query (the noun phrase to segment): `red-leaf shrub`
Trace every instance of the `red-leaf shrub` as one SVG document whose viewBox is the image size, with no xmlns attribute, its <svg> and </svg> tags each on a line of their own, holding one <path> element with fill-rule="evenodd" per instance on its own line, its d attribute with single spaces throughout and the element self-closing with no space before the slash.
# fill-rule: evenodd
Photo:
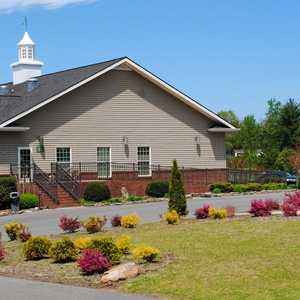
<svg viewBox="0 0 300 300">
<path fill-rule="evenodd" d="M 70 217 L 63 215 L 65 216 L 60 217 L 59 222 L 59 227 L 65 232 L 72 233 L 78 230 L 81 226 L 81 224 L 77 217 L 75 218 Z"/>
<path fill-rule="evenodd" d="M 286 193 L 286 197 L 282 205 L 282 210 L 285 216 L 296 216 L 297 214 L 297 212 L 300 208 L 300 191 L 296 191 L 298 192 L 287 194 Z"/>
<path fill-rule="evenodd" d="M 29 231 L 28 227 L 24 227 L 20 233 L 19 236 L 19 240 L 20 238 L 21 242 L 25 242 L 31 238 L 31 236 L 32 236 L 30 231 Z"/>
<path fill-rule="evenodd" d="M 279 210 L 280 208 L 280 207 L 279 203 L 273 200 L 269 199 L 267 199 L 266 201 L 265 199 L 265 203 L 269 208 L 271 210 Z"/>
<path fill-rule="evenodd" d="M 197 219 L 204 219 L 209 217 L 209 210 L 210 206 L 208 204 L 204 204 L 203 207 L 197 209 L 196 208 L 195 215 Z"/>
<path fill-rule="evenodd" d="M 111 220 L 111 225 L 114 227 L 120 227 L 121 225 L 121 219 L 122 217 L 118 215 L 115 215 Z"/>
<path fill-rule="evenodd" d="M 0 240 L 0 261 L 4 259 L 6 254 L 4 247 L 2 242 Z"/>
<path fill-rule="evenodd" d="M 252 201 L 250 210 L 248 211 L 255 217 L 259 217 L 270 216 L 271 214 L 272 209 L 270 208 L 264 200 L 255 200 L 253 201 Z"/>
<path fill-rule="evenodd" d="M 110 266 L 109 260 L 98 251 L 94 249 L 87 249 L 82 252 L 82 253 L 78 261 L 79 266 L 82 272 L 89 274 L 98 273 L 102 273 L 107 270 Z"/>
</svg>

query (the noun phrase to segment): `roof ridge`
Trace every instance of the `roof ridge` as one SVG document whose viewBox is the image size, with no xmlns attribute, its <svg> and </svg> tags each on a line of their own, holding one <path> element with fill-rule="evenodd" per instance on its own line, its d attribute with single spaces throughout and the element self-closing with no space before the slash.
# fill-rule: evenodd
<svg viewBox="0 0 300 300">
<path fill-rule="evenodd" d="M 65 72 L 73 70 L 76 70 L 89 67 L 94 66 L 101 64 L 107 63 L 115 61 L 119 61 L 123 59 L 127 58 L 127 56 L 122 56 L 124 57 L 121 57 L 105 61 L 101 62 L 95 63 L 90 64 L 78 67 L 71 68 L 59 71 L 49 73 L 41 75 L 36 77 L 37 78 L 43 77 L 51 75 Z"/>
</svg>

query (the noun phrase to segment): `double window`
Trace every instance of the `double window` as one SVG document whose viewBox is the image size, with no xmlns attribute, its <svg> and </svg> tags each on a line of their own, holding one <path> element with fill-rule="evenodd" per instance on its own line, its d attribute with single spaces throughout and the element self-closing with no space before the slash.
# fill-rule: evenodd
<svg viewBox="0 0 300 300">
<path fill-rule="evenodd" d="M 97 167 L 98 177 L 102 178 L 106 178 L 111 177 L 111 148 L 109 147 L 98 147 L 97 150 Z"/>
<path fill-rule="evenodd" d="M 69 147 L 60 147 L 56 148 L 56 159 L 57 163 L 61 164 L 64 168 L 69 169 L 71 161 L 71 151 Z"/>
<path fill-rule="evenodd" d="M 140 146 L 137 148 L 137 152 L 138 170 L 138 175 L 141 176 L 151 176 L 151 151 L 150 147 L 146 146 Z"/>
</svg>

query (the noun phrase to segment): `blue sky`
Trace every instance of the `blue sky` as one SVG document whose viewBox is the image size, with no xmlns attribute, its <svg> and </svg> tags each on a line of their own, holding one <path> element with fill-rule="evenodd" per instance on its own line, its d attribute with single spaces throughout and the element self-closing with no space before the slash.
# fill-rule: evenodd
<svg viewBox="0 0 300 300">
<path fill-rule="evenodd" d="M 241 117 L 252 113 L 260 119 L 264 116 L 267 99 L 274 98 L 285 101 L 290 97 L 300 100 L 300 2 L 289 0 L 251 0 L 218 0 L 188 0 L 184 1 L 172 0 L 96 0 L 92 1 L 78 0 L 0 0 L 0 25 L 1 31 L 0 54 L 0 82 L 10 81 L 12 76 L 9 65 L 17 59 L 16 44 L 23 36 L 22 18 L 26 15 L 29 21 L 29 33 L 38 46 L 38 58 L 45 63 L 44 73 L 52 72 L 127 55 L 131 58 L 206 106 L 215 111 L 232 109 Z M 52 7 L 43 4 L 50 3 Z"/>
</svg>

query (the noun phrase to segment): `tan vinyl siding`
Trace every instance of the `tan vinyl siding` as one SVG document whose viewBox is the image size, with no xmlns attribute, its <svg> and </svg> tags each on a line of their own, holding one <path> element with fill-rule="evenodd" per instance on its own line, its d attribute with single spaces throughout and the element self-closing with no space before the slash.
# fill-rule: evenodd
<svg viewBox="0 0 300 300">
<path fill-rule="evenodd" d="M 49 169 L 50 162 L 56 161 L 56 147 L 69 146 L 72 150 L 72 162 L 95 162 L 97 146 L 111 146 L 112 162 L 137 162 L 137 146 L 151 146 L 152 164 L 157 164 L 169 166 L 175 157 L 179 164 L 186 167 L 211 168 L 224 168 L 225 164 L 224 133 L 208 133 L 207 129 L 212 125 L 212 121 L 197 112 L 135 73 L 128 71 L 110 71 L 102 77 L 93 81 L 65 96 L 34 112 L 18 121 L 18 125 L 32 127 L 29 131 L 22 133 L 0 134 L 0 172 L 4 165 L 13 162 L 17 162 L 17 147 L 29 145 L 33 148 L 33 160 L 44 169 Z M 36 152 L 37 140 L 38 136 L 44 136 L 45 152 L 44 156 Z M 126 152 L 123 143 L 123 136 L 128 137 L 129 145 L 129 153 Z M 196 136 L 200 136 L 200 147 L 197 147 L 195 140 Z"/>
</svg>

